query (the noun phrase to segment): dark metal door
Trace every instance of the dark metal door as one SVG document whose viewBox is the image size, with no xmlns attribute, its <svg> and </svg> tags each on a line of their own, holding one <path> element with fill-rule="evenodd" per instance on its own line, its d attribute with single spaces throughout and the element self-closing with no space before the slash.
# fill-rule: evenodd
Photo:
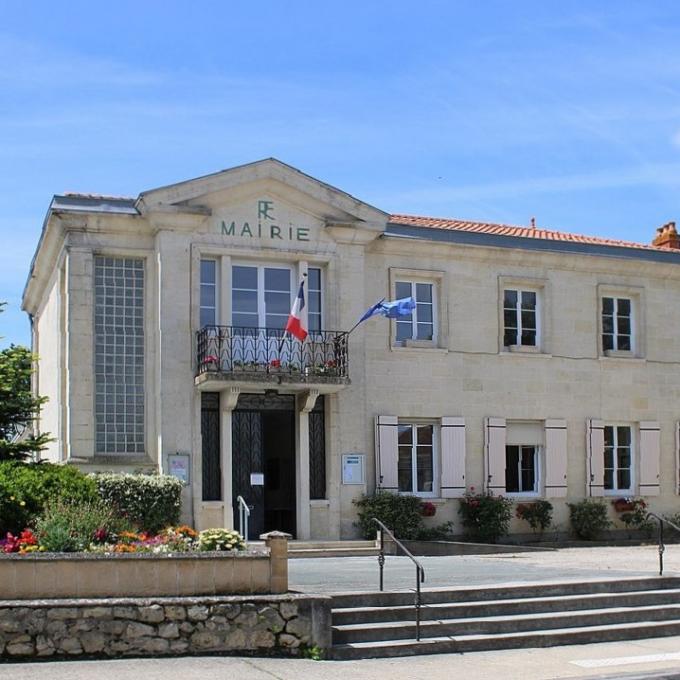
<svg viewBox="0 0 680 680">
<path fill-rule="evenodd" d="M 257 411 L 243 410 L 234 410 L 232 414 L 232 494 L 234 505 L 234 526 L 238 528 L 239 518 L 237 496 L 241 495 L 251 508 L 251 513 L 249 521 L 249 539 L 256 539 L 263 533 L 264 521 L 264 488 L 260 485 L 251 485 L 251 473 L 265 473 L 263 457 L 261 412 Z"/>
</svg>

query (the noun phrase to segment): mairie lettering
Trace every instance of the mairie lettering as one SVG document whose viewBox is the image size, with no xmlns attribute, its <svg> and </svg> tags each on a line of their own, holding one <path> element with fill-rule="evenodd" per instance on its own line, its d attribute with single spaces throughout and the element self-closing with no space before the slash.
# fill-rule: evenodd
<svg viewBox="0 0 680 680">
<path fill-rule="evenodd" d="M 255 238 L 267 238 L 273 240 L 310 241 L 310 229 L 307 227 L 293 226 L 295 225 L 282 226 L 274 224 L 263 224 L 260 222 L 252 225 L 248 222 L 240 222 L 232 221 L 228 223 L 222 219 L 221 224 L 221 234 L 224 236 L 233 236 Z"/>
</svg>

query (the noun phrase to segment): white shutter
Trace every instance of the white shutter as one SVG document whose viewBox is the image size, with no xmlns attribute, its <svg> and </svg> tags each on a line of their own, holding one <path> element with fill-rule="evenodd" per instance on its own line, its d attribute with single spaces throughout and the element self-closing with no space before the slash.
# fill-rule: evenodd
<svg viewBox="0 0 680 680">
<path fill-rule="evenodd" d="M 566 420 L 554 419 L 547 419 L 545 423 L 545 496 L 549 498 L 567 497 L 567 425 Z"/>
<path fill-rule="evenodd" d="M 505 469 L 506 465 L 506 419 L 489 417 L 485 421 L 485 488 L 488 492 L 498 495 L 505 493 L 506 485 Z"/>
<path fill-rule="evenodd" d="M 396 493 L 398 489 L 398 420 L 396 416 L 381 415 L 376 417 L 376 488 Z"/>
<path fill-rule="evenodd" d="M 643 496 L 658 496 L 660 492 L 659 483 L 660 433 L 660 427 L 658 422 L 648 421 L 643 421 L 639 423 L 640 436 L 640 464 L 639 493 Z"/>
<path fill-rule="evenodd" d="M 442 417 L 441 422 L 441 498 L 462 498 L 465 493 L 465 457 L 466 453 L 465 424 L 464 417 Z"/>
<path fill-rule="evenodd" d="M 586 472 L 586 495 L 592 497 L 604 495 L 604 422 L 600 420 L 588 419 L 587 423 L 586 432 L 587 467 Z"/>
</svg>

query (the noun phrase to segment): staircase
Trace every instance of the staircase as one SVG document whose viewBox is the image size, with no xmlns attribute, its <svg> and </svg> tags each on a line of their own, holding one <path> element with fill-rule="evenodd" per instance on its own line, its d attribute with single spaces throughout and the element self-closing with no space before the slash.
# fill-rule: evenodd
<svg viewBox="0 0 680 680">
<path fill-rule="evenodd" d="M 331 659 L 353 659 L 550 646 L 680 635 L 680 578 L 655 577 L 621 580 L 510 585 L 503 587 L 473 587 L 422 591 L 421 640 L 416 642 L 414 592 L 380 592 L 340 594 L 333 596 Z"/>
</svg>

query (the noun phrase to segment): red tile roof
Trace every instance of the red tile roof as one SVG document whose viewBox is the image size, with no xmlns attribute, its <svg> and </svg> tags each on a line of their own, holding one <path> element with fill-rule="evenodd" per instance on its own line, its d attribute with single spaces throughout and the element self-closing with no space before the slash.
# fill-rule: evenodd
<svg viewBox="0 0 680 680">
<path fill-rule="evenodd" d="M 657 250 L 668 252 L 668 248 L 661 248 L 650 245 L 620 240 L 589 236 L 551 230 L 537 227 L 519 226 L 462 220 L 398 214 L 392 214 L 389 221 L 394 224 L 437 229 L 483 233 L 504 236 L 540 239 L 596 245 Z"/>
</svg>

